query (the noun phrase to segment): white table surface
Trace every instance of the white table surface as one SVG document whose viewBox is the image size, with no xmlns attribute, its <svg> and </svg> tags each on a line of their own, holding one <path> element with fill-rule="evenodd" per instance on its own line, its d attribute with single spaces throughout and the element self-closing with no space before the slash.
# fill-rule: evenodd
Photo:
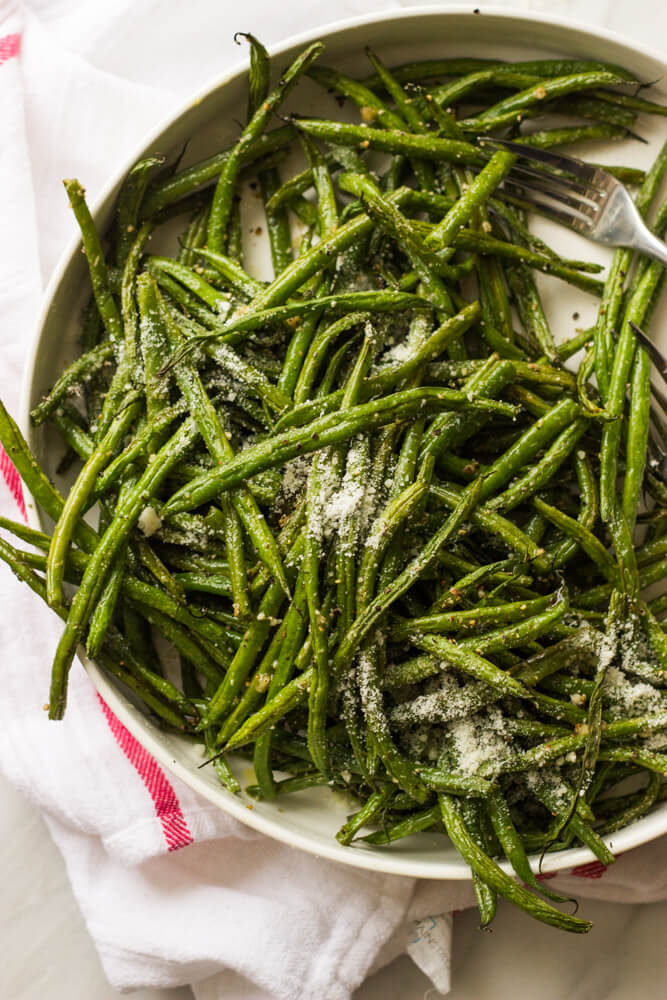
<svg viewBox="0 0 667 1000">
<path fill-rule="evenodd" d="M 480 933 L 474 911 L 466 911 L 455 918 L 452 1000 L 482 1000 L 511 997 L 515 1000 L 563 1000 L 664 1000 L 667 993 L 667 961 L 664 942 L 667 925 L 667 903 L 628 906 L 584 901 L 581 912 L 596 924 L 586 937 L 557 934 L 502 903 L 492 931 Z M 3 946 L 0 967 L 0 1000 L 110 1000 L 119 995 L 108 985 L 69 886 L 64 864 L 38 811 L 0 776 L 0 883 L 3 887 L 0 908 L 0 940 Z M 667 4 L 662 0 L 644 0 L 640 5 L 627 0 L 550 0 L 549 4 L 540 0 L 516 2 L 514 6 L 574 15 L 579 20 L 608 27 L 627 38 L 663 49 L 667 32 Z M 408 958 L 402 957 L 374 976 L 357 992 L 355 1000 L 434 1000 L 439 995 Z M 170 990 L 142 990 L 132 995 L 139 1000 L 192 1000 L 189 988 Z"/>
</svg>

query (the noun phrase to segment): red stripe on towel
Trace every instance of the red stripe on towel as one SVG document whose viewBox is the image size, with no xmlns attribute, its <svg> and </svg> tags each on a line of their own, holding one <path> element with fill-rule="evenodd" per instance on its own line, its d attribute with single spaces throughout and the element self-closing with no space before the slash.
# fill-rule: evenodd
<svg viewBox="0 0 667 1000">
<path fill-rule="evenodd" d="M 21 38 L 20 34 L 15 33 L 0 37 L 0 65 L 19 54 L 21 42 Z"/>
<path fill-rule="evenodd" d="M 575 876 L 596 879 L 601 878 L 607 869 L 607 866 L 599 861 L 596 861 L 578 866 L 572 869 L 571 874 Z"/>
<path fill-rule="evenodd" d="M 20 477 L 16 469 L 4 448 L 0 444 L 0 471 L 15 501 L 24 520 L 27 520 L 27 514 Z M 0 63 L 2 60 L 2 50 L 0 47 Z M 0 46 L 4 40 L 0 39 Z"/>
<path fill-rule="evenodd" d="M 157 816 L 161 823 L 169 852 L 188 846 L 194 841 L 182 812 L 174 789 L 156 760 L 145 750 L 113 713 L 102 697 L 98 694 L 101 707 L 112 733 L 118 744 L 143 781 L 153 801 Z"/>
</svg>

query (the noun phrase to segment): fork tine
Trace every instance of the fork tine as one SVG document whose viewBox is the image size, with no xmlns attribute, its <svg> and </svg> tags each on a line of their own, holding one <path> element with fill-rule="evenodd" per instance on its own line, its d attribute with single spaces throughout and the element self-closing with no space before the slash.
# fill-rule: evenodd
<svg viewBox="0 0 667 1000">
<path fill-rule="evenodd" d="M 550 178 L 541 179 L 528 174 L 529 179 L 524 186 L 522 182 L 523 172 L 513 169 L 510 182 L 522 188 L 528 193 L 537 192 L 544 194 L 557 201 L 568 206 L 591 220 L 595 219 L 599 211 L 599 202 L 590 203 L 577 196 L 573 196 L 567 192 L 567 188 L 563 189 L 553 188 L 549 182 Z M 514 180 L 514 173 L 521 175 Z"/>
<path fill-rule="evenodd" d="M 657 385 L 652 384 L 652 397 L 656 402 L 663 416 L 663 419 L 667 420 L 667 396 L 659 389 Z"/>
<path fill-rule="evenodd" d="M 526 137 L 525 142 L 514 142 L 502 139 L 478 137 L 477 144 L 490 146 L 497 145 L 524 158 L 538 161 L 565 173 L 569 173 L 591 184 L 598 180 L 602 180 L 607 183 L 607 177 L 617 183 L 609 174 L 597 167 L 592 166 L 574 157 L 567 157 L 539 148 L 529 146 L 529 137 Z"/>
<path fill-rule="evenodd" d="M 661 447 L 655 444 L 654 440 L 649 437 L 647 450 L 648 456 L 647 467 L 658 478 L 667 485 L 667 452 Z"/>
<path fill-rule="evenodd" d="M 642 345 L 648 352 L 663 381 L 667 382 L 667 361 L 657 347 L 635 323 L 630 320 L 630 326 Z"/>
<path fill-rule="evenodd" d="M 581 197 L 597 204 L 600 197 L 606 197 L 606 191 L 594 188 L 589 184 L 556 174 L 552 171 L 535 168 L 522 163 L 517 163 L 512 166 L 511 172 L 512 176 L 519 175 L 528 177 L 544 183 L 549 183 L 561 188 L 570 193 L 577 192 Z"/>
<path fill-rule="evenodd" d="M 583 234 L 588 234 L 590 230 L 590 223 L 586 220 L 571 213 L 557 209 L 556 207 L 537 198 L 526 197 L 527 189 L 513 184 L 506 179 L 500 191 L 510 193 L 509 200 L 528 210 L 532 210 L 537 212 Z M 517 196 L 511 196 L 511 191 L 517 192 Z"/>
</svg>

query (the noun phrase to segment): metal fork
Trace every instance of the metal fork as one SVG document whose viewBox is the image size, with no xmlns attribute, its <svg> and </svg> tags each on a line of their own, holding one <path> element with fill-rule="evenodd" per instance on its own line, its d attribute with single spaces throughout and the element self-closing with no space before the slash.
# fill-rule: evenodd
<svg viewBox="0 0 667 1000">
<path fill-rule="evenodd" d="M 517 155 L 517 161 L 504 182 L 503 189 L 507 194 L 516 195 L 525 202 L 527 208 L 532 208 L 596 242 L 612 246 L 636 249 L 667 266 L 667 245 L 651 233 L 641 218 L 629 193 L 623 184 L 605 170 L 577 159 L 502 139 L 478 138 L 479 146 L 506 149 Z"/>
<path fill-rule="evenodd" d="M 667 431 L 665 425 L 665 419 L 667 415 L 667 397 L 653 384 L 652 389 L 652 396 L 656 405 L 652 404 L 650 414 L 648 448 L 649 454 L 649 469 L 667 486 Z M 637 324 L 630 320 L 630 326 L 641 344 L 648 352 L 663 382 L 667 385 L 667 360 L 661 352 Z"/>
</svg>

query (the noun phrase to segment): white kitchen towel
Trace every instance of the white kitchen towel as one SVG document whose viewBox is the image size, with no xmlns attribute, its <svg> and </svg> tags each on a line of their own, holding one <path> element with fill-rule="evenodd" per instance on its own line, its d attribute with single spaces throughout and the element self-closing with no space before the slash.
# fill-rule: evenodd
<svg viewBox="0 0 667 1000">
<path fill-rule="evenodd" d="M 72 885 L 110 981 L 119 988 L 192 984 L 197 1000 L 243 997 L 247 1000 L 346 1000 L 372 969 L 406 950 L 443 993 L 448 986 L 451 921 L 438 915 L 473 904 L 468 883 L 419 882 L 342 868 L 265 839 L 206 803 L 165 771 L 143 749 L 96 694 L 82 668 L 72 669 L 68 713 L 63 723 L 48 723 L 44 710 L 51 658 L 61 623 L 0 566 L 0 629 L 3 657 L 3 688 L 0 700 L 0 764 L 9 778 L 41 807 L 65 859 Z M 240 59 L 232 38 L 235 29 L 252 30 L 269 44 L 318 23 L 389 6 L 369 0 L 341 0 L 318 11 L 302 0 L 281 6 L 248 0 L 241 15 L 215 0 L 192 0 L 187 4 L 157 0 L 36 0 L 23 4 L 0 1 L 0 219 L 0 394 L 11 412 L 17 414 L 21 373 L 43 286 L 74 229 L 60 179 L 77 175 L 92 197 L 145 133 L 200 87 Z M 559 880 L 570 892 L 613 900 L 655 900 L 667 897 L 667 852 L 662 841 L 623 857 L 607 871 L 595 862 Z M 6 455 L 0 452 L 0 513 L 15 518 L 26 513 L 20 482 Z"/>
</svg>

